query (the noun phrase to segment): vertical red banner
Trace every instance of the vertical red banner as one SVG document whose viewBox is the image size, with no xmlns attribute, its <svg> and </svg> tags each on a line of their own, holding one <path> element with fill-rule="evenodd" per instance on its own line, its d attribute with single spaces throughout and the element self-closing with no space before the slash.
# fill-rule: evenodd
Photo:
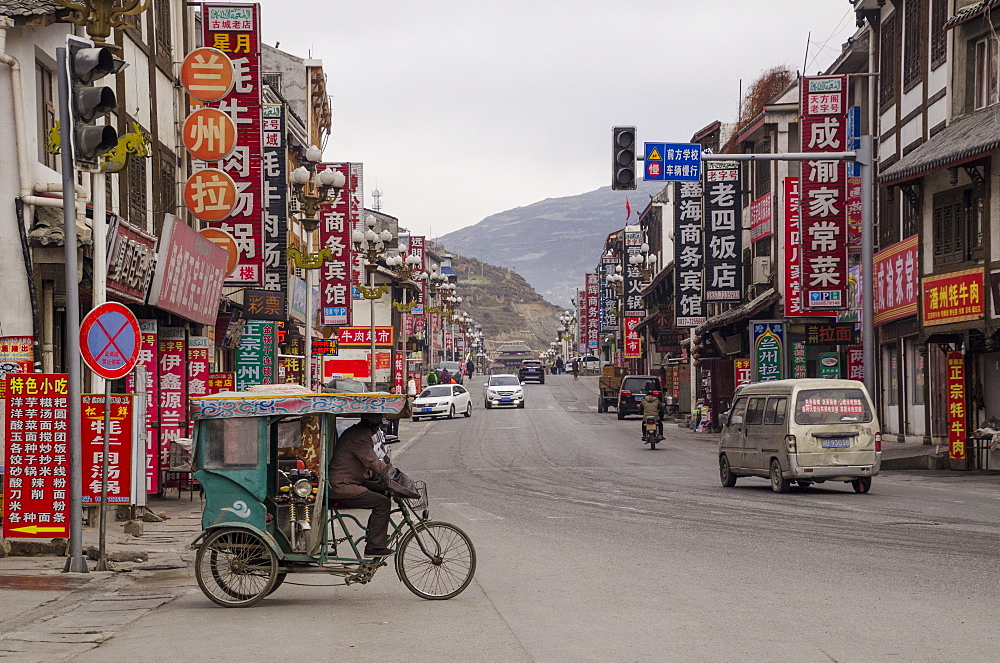
<svg viewBox="0 0 1000 663">
<path fill-rule="evenodd" d="M 847 169 L 846 162 L 838 160 L 823 160 L 823 152 L 845 152 L 847 141 L 847 76 L 824 76 L 803 78 L 801 96 L 801 152 L 816 153 L 816 160 L 802 162 L 801 195 L 801 232 L 803 305 L 805 309 L 830 311 L 846 308 L 848 282 Z"/>
<path fill-rule="evenodd" d="M 188 397 L 208 395 L 209 359 L 210 341 L 208 337 L 193 336 L 188 339 L 187 354 L 187 383 Z"/>
<path fill-rule="evenodd" d="M 108 440 L 108 477 L 107 492 L 109 504 L 133 504 L 132 485 L 132 469 L 134 396 L 130 394 L 112 394 L 111 400 L 110 429 L 104 432 L 105 398 L 103 394 L 82 394 L 81 438 L 82 436 L 83 490 L 82 500 L 84 504 L 101 504 L 103 441 L 106 433 Z"/>
<path fill-rule="evenodd" d="M 160 456 L 161 464 L 166 464 L 170 442 L 178 438 L 187 436 L 188 429 L 186 384 L 187 380 L 186 362 L 187 356 L 185 328 L 160 328 L 158 336 L 159 366 L 160 435 Z"/>
<path fill-rule="evenodd" d="M 964 356 L 961 351 L 953 351 L 948 353 L 946 358 L 947 408 L 949 451 L 950 460 L 966 462 L 966 424 L 967 418 Z"/>
<path fill-rule="evenodd" d="M 638 359 L 642 357 L 641 340 L 640 334 L 636 328 L 640 322 L 640 318 L 625 318 L 625 335 L 624 339 L 625 347 L 625 359 Z"/>
<path fill-rule="evenodd" d="M 404 377 L 405 367 L 405 361 L 403 353 L 395 353 L 393 367 L 393 393 L 400 394 L 405 393 Z"/>
<path fill-rule="evenodd" d="M 586 278 L 587 316 L 587 348 L 589 353 L 597 353 L 599 346 L 600 314 L 600 286 L 597 273 L 587 273 Z"/>
<path fill-rule="evenodd" d="M 851 346 L 847 348 L 847 370 L 846 379 L 864 381 L 864 367 L 863 365 L 864 355 L 862 346 Z"/>
<path fill-rule="evenodd" d="M 69 465 L 68 376 L 64 374 L 13 374 L 5 377 L 4 423 L 3 482 L 4 506 L 2 534 L 3 538 L 64 538 L 69 536 Z"/>
<path fill-rule="evenodd" d="M 750 359 L 736 359 L 734 362 L 734 373 L 735 387 L 739 387 L 748 384 L 752 381 L 752 368 Z"/>
<path fill-rule="evenodd" d="M 222 170 L 234 179 L 237 189 L 235 208 L 227 219 L 205 225 L 225 230 L 235 237 L 240 253 L 239 264 L 228 278 L 229 282 L 244 285 L 264 285 L 264 214 L 262 157 L 263 153 L 263 136 L 260 28 L 259 3 L 204 3 L 202 7 L 203 44 L 225 53 L 231 59 L 235 72 L 235 82 L 230 93 L 222 101 L 205 104 L 228 114 L 237 126 L 237 146 L 230 156 L 219 162 L 195 162 L 195 167 L 210 167 Z"/>
<path fill-rule="evenodd" d="M 315 250 L 328 250 L 330 254 L 320 270 L 320 306 L 322 310 L 322 321 L 324 325 L 346 326 L 351 324 L 352 272 L 351 221 L 352 182 L 350 163 L 325 163 L 317 165 L 318 172 L 333 170 L 345 176 L 345 186 L 334 196 L 330 196 L 320 205 L 318 234 L 320 246 Z"/>
<path fill-rule="evenodd" d="M 159 377 L 157 327 L 157 320 L 139 320 L 141 339 L 140 351 L 137 366 L 141 367 L 146 376 L 144 389 L 136 383 L 136 372 L 130 373 L 126 378 L 126 391 L 133 393 L 144 392 L 146 399 L 145 425 L 146 431 L 146 493 L 157 493 L 159 489 L 159 430 Z"/>
<path fill-rule="evenodd" d="M 784 270 L 784 295 L 785 317 L 823 316 L 829 314 L 823 311 L 809 311 L 803 307 L 801 225 L 799 180 L 797 177 L 788 177 L 783 179 L 784 226 L 783 230 L 785 251 Z"/>
</svg>

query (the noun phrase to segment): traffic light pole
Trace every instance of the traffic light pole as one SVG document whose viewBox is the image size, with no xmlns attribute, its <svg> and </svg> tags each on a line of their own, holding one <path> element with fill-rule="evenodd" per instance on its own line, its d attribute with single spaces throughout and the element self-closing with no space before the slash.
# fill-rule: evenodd
<svg viewBox="0 0 1000 663">
<path fill-rule="evenodd" d="M 68 401 L 70 478 L 69 553 L 63 572 L 84 573 L 90 572 L 83 553 L 82 538 L 83 514 L 82 501 L 81 396 L 81 357 L 79 335 L 80 328 L 76 221 L 75 174 L 72 140 L 73 123 L 71 119 L 67 48 L 56 48 L 60 123 L 62 181 L 63 185 L 64 247 L 66 301 L 66 351 L 68 382 Z"/>
<path fill-rule="evenodd" d="M 875 395 L 875 360 L 873 276 L 874 244 L 874 216 L 873 141 L 871 136 L 860 136 L 857 151 L 771 154 L 702 154 L 702 160 L 709 161 L 846 161 L 857 163 L 860 167 L 862 215 L 862 257 L 861 261 L 862 273 L 862 338 L 864 383 L 874 401 Z"/>
</svg>

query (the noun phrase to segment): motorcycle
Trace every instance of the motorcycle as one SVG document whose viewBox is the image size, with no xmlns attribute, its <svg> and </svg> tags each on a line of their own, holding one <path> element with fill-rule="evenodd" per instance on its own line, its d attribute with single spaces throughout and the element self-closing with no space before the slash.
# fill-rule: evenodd
<svg viewBox="0 0 1000 663">
<path fill-rule="evenodd" d="M 657 444 L 663 440 L 663 437 L 659 430 L 659 418 L 654 415 L 645 415 L 643 418 L 643 440 L 644 444 L 649 444 L 651 449 L 655 449 Z"/>
</svg>

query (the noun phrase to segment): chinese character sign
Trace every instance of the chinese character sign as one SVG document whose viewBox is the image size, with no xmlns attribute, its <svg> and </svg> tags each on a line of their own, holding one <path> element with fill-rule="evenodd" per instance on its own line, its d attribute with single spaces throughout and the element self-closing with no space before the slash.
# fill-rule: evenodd
<svg viewBox="0 0 1000 663">
<path fill-rule="evenodd" d="M 642 349 L 641 336 L 637 328 L 641 318 L 633 317 L 624 318 L 625 330 L 624 334 L 625 354 L 625 359 L 640 359 L 642 356 Z"/>
<path fill-rule="evenodd" d="M 262 161 L 264 220 L 263 227 L 264 249 L 264 289 L 271 291 L 287 291 L 287 223 L 288 209 L 287 160 L 285 142 L 285 127 L 284 106 L 280 104 L 265 104 L 262 111 L 263 133 L 263 152 Z"/>
<path fill-rule="evenodd" d="M 734 362 L 734 386 L 738 388 L 750 383 L 752 379 L 752 374 L 751 359 L 736 359 Z"/>
<path fill-rule="evenodd" d="M 985 297 L 983 269 L 979 268 L 933 276 L 925 276 L 922 280 L 923 302 L 923 319 L 926 326 L 960 322 L 983 318 Z"/>
<path fill-rule="evenodd" d="M 235 372 L 219 372 L 209 374 L 208 378 L 206 395 L 212 395 L 223 392 L 234 391 L 236 383 L 236 376 Z"/>
<path fill-rule="evenodd" d="M 348 190 L 349 202 L 349 229 L 365 232 L 364 220 L 363 163 L 349 163 L 346 186 Z M 352 271 L 351 282 L 354 286 L 366 283 L 366 274 L 363 255 L 352 252 Z M 355 287 L 351 289 L 353 298 L 358 299 L 362 298 L 360 291 Z"/>
<path fill-rule="evenodd" d="M 129 394 L 115 394 L 111 396 L 111 405 L 109 428 L 105 431 L 105 398 L 103 394 L 83 394 L 81 415 L 83 482 L 83 495 L 82 500 L 84 504 L 100 504 L 102 491 L 102 469 L 104 436 L 108 437 L 108 471 L 107 494 L 109 504 L 129 504 L 133 502 L 132 489 L 133 423 L 134 396 Z"/>
<path fill-rule="evenodd" d="M 750 238 L 752 243 L 770 236 L 773 234 L 773 198 L 772 193 L 768 192 L 753 202 L 750 207 L 751 222 L 750 229 Z"/>
<path fill-rule="evenodd" d="M 337 339 L 340 347 L 362 347 L 366 348 L 370 347 L 372 339 L 371 331 L 371 327 L 341 327 L 337 332 Z M 393 346 L 393 331 L 392 327 L 375 327 L 375 344 L 379 347 Z"/>
<path fill-rule="evenodd" d="M 791 377 L 796 379 L 807 378 L 807 353 L 805 341 L 795 341 L 791 343 Z"/>
<path fill-rule="evenodd" d="M 879 326 L 885 322 L 915 315 L 917 311 L 919 287 L 919 235 L 914 235 L 875 254 L 873 267 L 875 288 L 874 299 L 874 321 Z"/>
<path fill-rule="evenodd" d="M 645 143 L 644 148 L 645 160 L 644 181 L 699 181 L 701 177 L 701 153 L 702 145 L 696 144 Z"/>
<path fill-rule="evenodd" d="M 273 322 L 248 320 L 245 326 L 241 339 L 240 345 L 235 354 L 236 391 L 245 391 L 250 385 L 274 384 L 276 380 L 274 375 L 275 361 L 275 326 Z"/>
<path fill-rule="evenodd" d="M 317 171 L 333 170 L 345 175 L 345 185 L 336 195 L 330 194 L 320 206 L 319 217 L 319 249 L 330 251 L 320 271 L 320 304 L 324 312 L 323 323 L 327 325 L 349 325 L 351 316 L 352 255 L 351 242 L 351 210 L 352 196 L 350 174 L 350 164 L 337 163 L 318 164 Z"/>
<path fill-rule="evenodd" d="M 778 380 L 783 377 L 784 349 L 785 342 L 784 323 L 777 321 L 762 321 L 757 320 L 751 321 L 750 330 L 750 338 L 753 366 L 753 382 Z"/>
<path fill-rule="evenodd" d="M 817 160 L 803 162 L 800 199 L 803 303 L 806 309 L 839 309 L 844 307 L 847 294 L 847 208 L 846 163 L 838 160 L 822 160 L 822 152 L 840 152 L 846 150 L 846 76 L 804 78 L 802 85 L 801 114 L 801 143 L 803 152 L 817 153 Z"/>
<path fill-rule="evenodd" d="M 642 264 L 630 264 L 627 256 L 624 262 L 623 296 L 624 300 L 624 315 L 628 317 L 636 317 L 641 318 L 645 316 L 645 308 L 643 303 L 642 292 L 644 285 L 644 280 L 642 274 Z M 645 234 L 641 232 L 626 232 L 624 235 L 626 256 L 638 255 L 643 256 L 641 248 L 645 241 Z"/>
<path fill-rule="evenodd" d="M 186 331 L 182 328 L 160 328 L 158 338 L 159 363 L 160 437 L 160 463 L 166 463 L 170 442 L 187 434 L 188 417 L 187 419 L 186 364 L 187 351 L 186 344 Z"/>
<path fill-rule="evenodd" d="M 949 458 L 955 461 L 966 461 L 966 398 L 964 356 L 961 351 L 953 351 L 948 353 L 946 359 L 947 383 L 947 391 Z"/>
<path fill-rule="evenodd" d="M 64 374 L 14 374 L 6 377 L 3 433 L 5 441 L 3 458 L 5 470 L 3 477 L 4 511 L 2 534 L 3 538 L 66 538 L 69 533 L 69 455 L 68 376 Z"/>
<path fill-rule="evenodd" d="M 807 310 L 803 305 L 802 286 L 802 257 L 799 188 L 799 181 L 797 177 L 788 177 L 783 180 L 782 191 L 783 195 L 784 225 L 783 231 L 784 243 L 784 289 L 783 300 L 786 317 L 801 317 L 829 315 L 822 310 L 816 311 Z"/>
<path fill-rule="evenodd" d="M 601 262 L 598 268 L 598 272 L 601 285 L 600 314 L 600 332 L 618 332 L 619 326 L 616 311 L 618 307 L 616 290 L 614 284 L 608 282 L 607 277 L 616 272 L 616 266 L 620 264 L 619 257 L 612 255 L 606 255 L 601 257 Z"/>
<path fill-rule="evenodd" d="M 146 409 L 144 417 L 146 432 L 146 493 L 156 493 L 159 489 L 159 455 L 160 435 L 158 337 L 156 320 L 139 320 L 141 343 L 137 366 L 142 368 L 126 376 L 126 391 L 133 393 L 145 393 Z M 145 375 L 145 385 L 136 384 L 136 375 Z"/>
<path fill-rule="evenodd" d="M 599 305 L 600 289 L 597 273 L 587 273 L 586 278 L 587 316 L 587 327 L 586 331 L 587 347 L 590 350 L 596 350 L 599 345 L 600 317 L 599 314 L 600 309 Z"/>
<path fill-rule="evenodd" d="M 235 200 L 228 218 L 208 225 L 228 231 L 236 240 L 240 251 L 239 265 L 229 277 L 230 282 L 245 285 L 263 285 L 265 261 L 264 230 L 264 212 L 267 206 L 263 199 L 262 158 L 262 100 L 259 5 L 255 3 L 241 5 L 217 3 L 207 3 L 202 6 L 203 41 L 205 46 L 216 49 L 229 58 L 233 68 L 234 79 L 230 92 L 218 101 L 205 103 L 229 115 L 237 127 L 237 145 L 230 156 L 217 162 L 200 162 L 212 165 L 231 177 L 236 187 Z"/>
<path fill-rule="evenodd" d="M 853 380 L 864 381 L 864 356 L 863 347 L 859 346 L 852 346 L 847 349 L 847 373 L 846 378 Z"/>
<path fill-rule="evenodd" d="M 708 162 L 706 166 L 706 181 L 704 195 L 705 300 L 710 301 L 739 302 L 742 298 L 742 231 L 741 171 L 737 163 L 725 162 Z"/>
<path fill-rule="evenodd" d="M 209 337 L 197 336 L 192 336 L 188 339 L 187 360 L 187 382 L 188 396 L 191 397 L 208 395 L 209 357 L 211 343 Z"/>
<path fill-rule="evenodd" d="M 702 188 L 700 182 L 680 183 L 675 185 L 674 225 L 675 267 L 675 302 L 676 324 L 678 328 L 701 326 L 706 320 L 704 297 L 704 271 L 705 258 L 703 236 L 703 219 Z"/>
</svg>

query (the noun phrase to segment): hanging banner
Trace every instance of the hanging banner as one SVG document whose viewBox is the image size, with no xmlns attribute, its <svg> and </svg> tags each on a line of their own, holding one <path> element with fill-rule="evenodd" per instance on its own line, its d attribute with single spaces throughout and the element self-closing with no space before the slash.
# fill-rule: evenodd
<svg viewBox="0 0 1000 663">
<path fill-rule="evenodd" d="M 750 238 L 752 243 L 770 236 L 773 234 L 773 194 L 769 192 L 751 203 L 750 210 L 751 219 L 750 230 Z"/>
<path fill-rule="evenodd" d="M 371 348 L 372 331 L 370 327 L 343 327 L 337 331 L 337 340 L 341 348 L 352 347 Z M 392 327 L 375 327 L 375 343 L 377 347 L 389 347 L 393 345 L 394 336 Z"/>
<path fill-rule="evenodd" d="M 874 308 L 874 319 L 877 326 L 889 321 L 916 315 L 917 311 L 919 287 L 918 263 L 919 255 L 919 235 L 913 236 L 890 246 L 874 255 L 874 281 L 875 285 Z"/>
<path fill-rule="evenodd" d="M 966 461 L 966 394 L 964 356 L 961 351 L 952 351 L 947 354 L 946 360 L 947 380 L 947 397 L 949 456 L 949 460 L 962 462 Z"/>
<path fill-rule="evenodd" d="M 700 183 L 675 183 L 676 201 L 674 206 L 675 284 L 675 312 L 677 328 L 697 327 L 705 323 L 706 319 L 704 299 L 704 271 L 705 258 L 703 238 L 703 225 L 702 188 Z"/>
<path fill-rule="evenodd" d="M 982 268 L 973 269 L 931 276 L 924 276 L 922 280 L 923 302 L 923 324 L 927 326 L 975 320 L 983 317 L 985 300 L 984 289 L 984 276 Z"/>
<path fill-rule="evenodd" d="M 264 217 L 263 229 L 264 253 L 264 290 L 287 292 L 287 228 L 288 208 L 287 157 L 285 143 L 285 127 L 284 106 L 280 104 L 264 104 L 262 108 L 263 150 L 262 162 Z"/>
<path fill-rule="evenodd" d="M 160 432 L 160 456 L 161 466 L 165 467 L 167 463 L 170 443 L 178 438 L 187 437 L 188 429 L 186 380 L 186 330 L 182 328 L 160 328 L 158 336 L 159 366 Z"/>
<path fill-rule="evenodd" d="M 617 332 L 619 328 L 617 293 L 615 285 L 608 281 L 608 276 L 617 273 L 616 266 L 620 265 L 620 259 L 614 255 L 603 255 L 598 268 L 599 279 L 601 284 L 600 307 L 600 332 Z"/>
<path fill-rule="evenodd" d="M 188 398 L 207 395 L 208 391 L 209 363 L 209 355 L 211 344 L 209 337 L 197 336 L 192 336 L 188 339 L 187 358 L 187 384 Z"/>
<path fill-rule="evenodd" d="M 784 323 L 780 321 L 755 320 L 750 323 L 750 343 L 753 365 L 753 381 L 757 382 L 777 380 L 782 379 L 783 373 L 785 339 Z"/>
<path fill-rule="evenodd" d="M 132 475 L 134 444 L 134 396 L 130 394 L 111 394 L 110 428 L 107 432 L 108 442 L 108 471 L 107 494 L 109 504 L 130 504 L 134 502 L 132 491 Z M 87 504 L 100 504 L 102 492 L 102 470 L 104 430 L 105 394 L 82 394 L 81 424 L 83 483 L 82 503 Z"/>
<path fill-rule="evenodd" d="M 160 445 L 159 370 L 157 320 L 138 320 L 141 338 L 141 346 L 136 370 L 126 376 L 126 392 L 145 394 L 146 409 L 144 419 L 146 446 L 144 453 L 146 458 L 146 493 L 151 494 L 159 492 Z M 145 385 L 136 384 L 139 375 L 145 375 Z"/>
<path fill-rule="evenodd" d="M 349 163 L 347 175 L 347 183 L 349 202 L 349 222 L 348 226 L 351 231 L 356 230 L 363 233 L 366 229 L 365 220 L 363 185 L 363 163 Z M 364 299 L 357 285 L 366 283 L 366 274 L 364 258 L 361 254 L 352 251 L 351 258 L 351 298 L 356 299 Z"/>
<path fill-rule="evenodd" d="M 640 321 L 639 317 L 626 317 L 624 320 L 625 327 L 624 338 L 625 350 L 624 359 L 642 359 L 642 348 L 641 337 L 637 327 Z"/>
<path fill-rule="evenodd" d="M 847 132 L 846 75 L 803 78 L 800 114 L 802 152 L 817 153 L 817 161 L 802 161 L 801 202 L 801 235 L 803 304 L 806 309 L 835 310 L 846 307 L 848 262 L 846 162 L 834 160 L 822 160 L 822 152 L 840 152 L 846 149 Z"/>
<path fill-rule="evenodd" d="M 64 374 L 40 374 L 10 375 L 4 378 L 3 461 L 3 538 L 67 538 L 69 534 L 69 453 L 68 376 Z"/>
<path fill-rule="evenodd" d="M 863 347 L 859 346 L 852 346 L 847 348 L 847 361 L 846 366 L 847 370 L 846 379 L 864 381 L 864 358 Z"/>
<path fill-rule="evenodd" d="M 236 391 L 245 391 L 250 385 L 275 384 L 275 323 L 268 321 L 248 320 L 244 328 L 239 348 L 235 352 Z"/>
<path fill-rule="evenodd" d="M 784 219 L 783 237 L 784 241 L 784 293 L 783 300 L 786 317 L 829 316 L 828 312 L 806 310 L 803 305 L 802 284 L 802 257 L 799 188 L 799 181 L 797 177 L 788 177 L 783 180 L 782 188 Z"/>
<path fill-rule="evenodd" d="M 791 377 L 795 379 L 807 378 L 807 362 L 806 345 L 804 341 L 795 341 L 790 344 L 791 348 Z"/>
<path fill-rule="evenodd" d="M 236 239 L 240 253 L 239 266 L 228 276 L 227 283 L 263 286 L 265 269 L 264 215 L 267 204 L 263 197 L 262 100 L 260 28 L 259 3 L 206 3 L 201 6 L 202 15 L 203 45 L 223 53 L 231 60 L 235 76 L 231 91 L 218 101 L 204 102 L 206 106 L 218 109 L 228 114 L 237 126 L 237 143 L 232 155 L 222 161 L 210 162 L 194 161 L 191 166 L 196 170 L 207 167 L 219 169 L 231 177 L 236 186 L 235 201 L 227 219 L 208 223 L 208 227 L 224 229 Z M 207 188 L 202 193 L 207 197 L 212 194 Z"/>
<path fill-rule="evenodd" d="M 742 234 L 741 169 L 736 162 L 706 162 L 706 181 L 704 197 L 705 231 L 705 301 L 742 302 Z"/>
<path fill-rule="evenodd" d="M 750 359 L 734 359 L 734 385 L 737 389 L 742 386 L 751 383 L 752 379 L 752 363 Z"/>
<path fill-rule="evenodd" d="M 645 241 L 645 234 L 640 231 L 624 232 L 625 259 L 624 264 L 624 316 L 642 318 L 646 315 L 641 294 L 644 286 L 644 280 L 642 274 L 642 265 L 629 264 L 628 256 L 638 255 L 642 256 L 641 248 Z M 586 298 L 586 288 L 581 295 Z"/>
<path fill-rule="evenodd" d="M 598 277 L 597 273 L 587 273 L 586 278 L 587 316 L 587 348 L 591 351 L 596 351 L 599 346 L 600 316 L 599 314 L 600 310 L 599 302 L 600 292 Z"/>
<path fill-rule="evenodd" d="M 345 176 L 345 185 L 335 196 L 331 193 L 320 205 L 318 234 L 320 245 L 317 250 L 328 250 L 329 254 L 320 270 L 320 306 L 323 312 L 322 325 L 349 325 L 351 320 L 352 257 L 350 224 L 352 216 L 351 209 L 351 164 L 341 163 L 322 163 L 317 166 L 318 173 L 331 169 Z"/>
</svg>

